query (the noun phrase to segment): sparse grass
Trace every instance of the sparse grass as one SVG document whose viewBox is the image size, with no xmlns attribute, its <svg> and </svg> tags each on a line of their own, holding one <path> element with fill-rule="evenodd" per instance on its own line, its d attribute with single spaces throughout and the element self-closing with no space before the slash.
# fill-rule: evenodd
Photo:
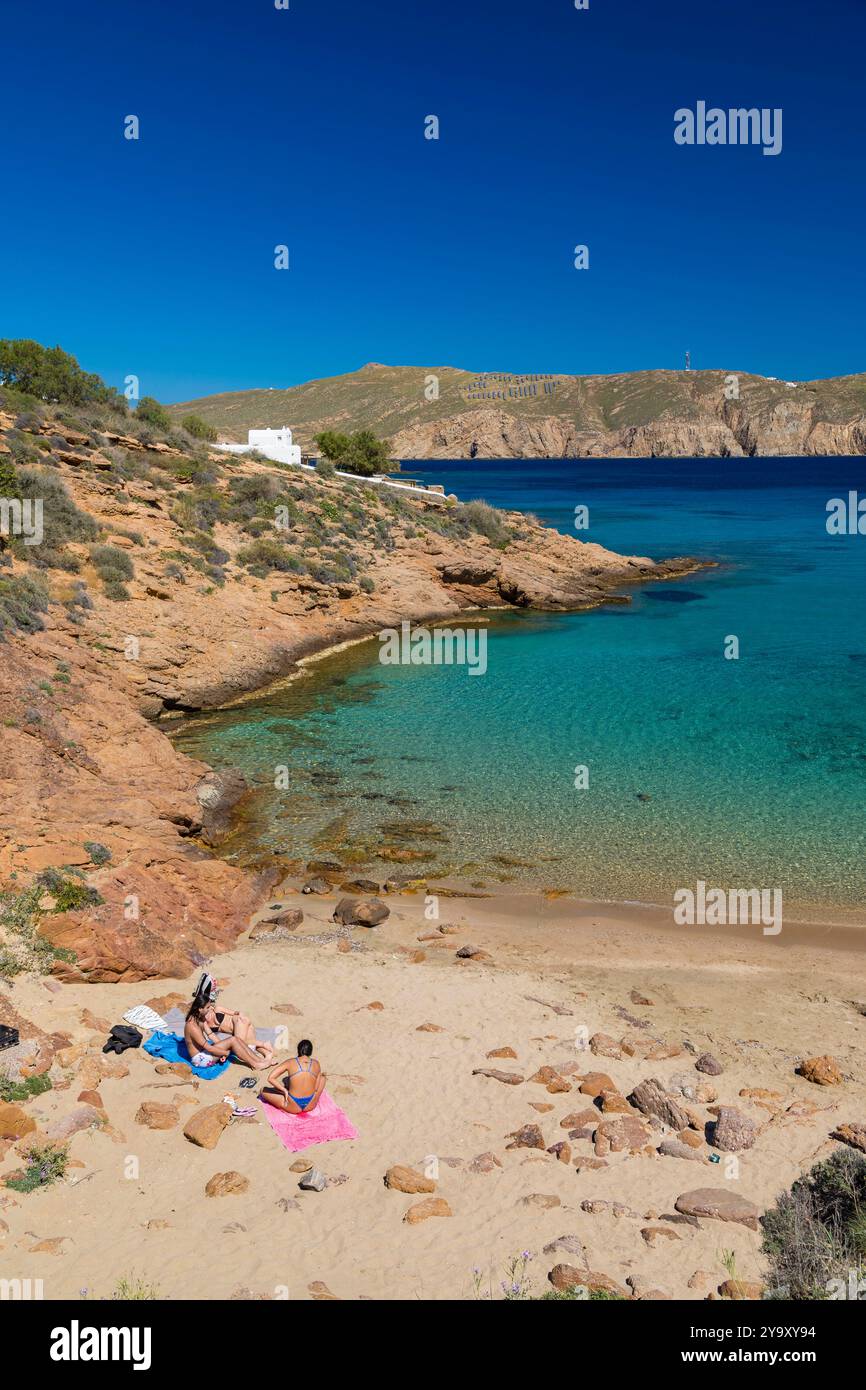
<svg viewBox="0 0 866 1390">
<path fill-rule="evenodd" d="M 130 1274 L 119 1279 L 110 1297 L 111 1301 L 161 1301 L 163 1296 L 158 1285 L 149 1283 L 143 1278 L 134 1274 Z"/>
</svg>

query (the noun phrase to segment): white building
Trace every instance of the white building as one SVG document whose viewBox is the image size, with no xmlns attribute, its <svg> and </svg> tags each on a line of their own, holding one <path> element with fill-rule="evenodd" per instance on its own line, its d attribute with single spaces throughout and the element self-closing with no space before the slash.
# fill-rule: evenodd
<svg viewBox="0 0 866 1390">
<path fill-rule="evenodd" d="M 273 461 L 300 466 L 302 456 L 300 447 L 292 443 L 292 431 L 285 426 L 280 429 L 261 429 L 248 431 L 248 444 L 219 444 L 214 447 L 237 454 L 245 454 L 256 450 Z"/>
</svg>

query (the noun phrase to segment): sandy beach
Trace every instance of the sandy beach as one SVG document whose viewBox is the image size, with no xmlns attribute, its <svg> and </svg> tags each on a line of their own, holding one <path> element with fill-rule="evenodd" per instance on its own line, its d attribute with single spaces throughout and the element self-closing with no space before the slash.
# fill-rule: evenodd
<svg viewBox="0 0 866 1390">
<path fill-rule="evenodd" d="M 698 927 L 674 929 L 657 913 L 526 897 L 440 898 L 438 920 L 427 920 L 421 894 L 389 895 L 390 916 L 377 928 L 340 929 L 330 920 L 340 891 L 320 896 L 276 892 L 271 901 L 305 912 L 298 930 L 239 944 L 213 963 L 225 1005 L 245 1010 L 261 1026 L 285 1027 L 288 1046 L 309 1035 L 328 1077 L 328 1090 L 358 1128 L 359 1139 L 288 1154 L 262 1117 L 231 1121 L 213 1152 L 193 1146 L 181 1132 L 193 1111 L 230 1091 L 245 1105 L 256 1092 L 237 1088 L 246 1071 L 234 1065 L 223 1079 L 197 1082 L 163 1071 L 141 1049 L 108 1059 L 101 1052 L 106 1030 L 132 1005 L 189 995 L 197 977 L 136 984 L 78 985 L 22 977 L 9 996 L 18 1013 L 72 1039 L 51 1067 L 55 1087 L 26 1106 L 42 1133 L 83 1106 L 78 1094 L 95 1086 L 106 1117 L 72 1135 L 67 1179 L 31 1195 L 0 1189 L 0 1258 L 4 1277 L 42 1279 L 45 1299 L 109 1297 L 121 1279 L 141 1279 L 169 1298 L 501 1299 L 511 1260 L 531 1252 L 520 1287 L 539 1296 L 557 1264 L 608 1278 L 628 1296 L 704 1299 L 731 1277 L 760 1284 L 764 1277 L 760 1231 L 743 1224 L 676 1213 L 677 1198 L 698 1188 L 722 1189 L 763 1211 L 801 1172 L 839 1146 L 829 1136 L 839 1123 L 863 1120 L 866 1090 L 855 1063 L 866 1041 L 862 1001 L 862 946 L 856 932 L 800 927 L 772 941 Z M 597 1120 L 647 1123 L 646 1143 L 598 1158 L 598 1136 L 569 1139 L 564 1117 L 602 1106 L 602 1098 L 580 1093 L 581 1076 L 603 1072 L 621 1097 L 652 1077 L 673 1095 L 678 1082 L 699 1087 L 699 1099 L 679 1098 L 690 1117 L 694 1158 L 657 1152 L 674 1133 L 627 1103 Z M 734 1107 L 757 1127 L 754 1145 L 713 1165 L 703 1131 L 715 1104 Z M 406 1211 L 429 1197 L 386 1188 L 384 1177 L 393 1164 L 438 1174 L 434 1193 L 452 1214 L 407 1224 Z M 829 1054 L 840 1065 L 841 1084 L 816 1085 L 795 1071 L 802 1059 Z M 177 1122 L 158 1131 L 135 1121 L 143 1101 L 176 1106 Z M 206 1183 L 226 1171 L 249 1179 L 240 1195 L 207 1197 Z M 0 1178 L 19 1168 L 31 1135 L 4 1148 Z M 322 1193 L 300 1190 L 301 1171 L 314 1163 L 330 1180 Z M 507 1147 L 526 1125 L 538 1125 L 542 1147 Z M 708 1051 L 722 1068 L 715 1077 L 696 1071 L 695 1060 Z M 475 1073 L 484 1068 L 521 1077 L 519 1085 Z M 545 1065 L 559 1078 L 550 1085 L 530 1079 Z M 569 1144 L 568 1162 L 546 1150 L 562 1140 Z M 471 960 L 455 953 L 468 945 L 485 954 Z"/>
</svg>

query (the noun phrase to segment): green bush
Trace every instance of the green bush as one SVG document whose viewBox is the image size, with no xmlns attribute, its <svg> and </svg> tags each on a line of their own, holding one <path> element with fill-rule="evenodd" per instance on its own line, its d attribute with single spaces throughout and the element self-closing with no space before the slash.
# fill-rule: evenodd
<svg viewBox="0 0 866 1390">
<path fill-rule="evenodd" d="M 171 418 L 163 406 L 153 396 L 143 396 L 138 403 L 135 413 L 135 420 L 151 425 L 156 429 L 167 434 L 172 428 Z"/>
<path fill-rule="evenodd" d="M 272 571 L 296 572 L 303 568 L 301 560 L 281 542 L 271 538 L 264 537 L 237 551 L 237 562 L 253 572 L 262 575 Z"/>
<path fill-rule="evenodd" d="M 91 561 L 105 583 L 132 579 L 134 575 L 134 564 L 125 550 L 115 546 L 104 544 L 95 546 L 91 550 L 90 555 Z"/>
<path fill-rule="evenodd" d="M 775 1205 L 762 1216 L 763 1236 L 762 1250 L 769 1263 L 772 1287 L 777 1297 L 793 1300 L 822 1300 L 828 1298 L 830 1281 L 841 1280 L 847 1289 L 849 1273 L 854 1269 L 861 1278 L 866 1264 L 866 1159 L 849 1149 L 836 1151 L 828 1160 L 818 1164 L 794 1183 L 790 1191 L 780 1195 Z"/>
<path fill-rule="evenodd" d="M 40 615 L 48 610 L 48 593 L 39 581 L 27 575 L 18 575 L 0 579 L 0 642 L 5 633 L 19 630 L 30 633 L 43 630 L 43 625 Z"/>
<path fill-rule="evenodd" d="M 23 495 L 21 488 L 20 476 L 17 468 L 8 456 L 0 455 L 0 497 L 21 499 Z"/>
<path fill-rule="evenodd" d="M 182 427 L 195 438 L 211 442 L 216 442 L 218 431 L 197 415 L 192 414 L 182 418 Z"/>
</svg>

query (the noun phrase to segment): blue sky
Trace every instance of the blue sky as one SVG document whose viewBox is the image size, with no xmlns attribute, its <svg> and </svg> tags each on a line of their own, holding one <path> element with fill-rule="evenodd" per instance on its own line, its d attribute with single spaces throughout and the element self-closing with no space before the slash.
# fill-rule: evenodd
<svg viewBox="0 0 866 1390">
<path fill-rule="evenodd" d="M 115 385 L 134 372 L 143 391 L 168 401 L 250 386 L 282 386 L 355 369 L 369 360 L 484 370 L 602 372 L 681 366 L 688 348 L 694 365 L 804 379 L 866 370 L 866 297 L 863 58 L 866 44 L 865 0 L 592 0 L 583 12 L 570 0 L 291 0 L 288 12 L 265 0 L 152 0 L 146 6 L 48 2 L 6 10 L 1 104 L 4 213 L 0 227 L 0 335 L 60 344 Z M 679 147 L 673 142 L 674 111 L 702 99 L 714 105 L 783 108 L 783 151 L 775 159 L 752 147 Z M 590 270 L 573 269 L 573 246 L 589 245 Z M 290 247 L 291 269 L 274 270 L 274 246 Z M 129 113 L 141 119 L 140 140 L 122 138 Z M 424 140 L 424 118 L 439 117 L 440 140 Z"/>
</svg>

